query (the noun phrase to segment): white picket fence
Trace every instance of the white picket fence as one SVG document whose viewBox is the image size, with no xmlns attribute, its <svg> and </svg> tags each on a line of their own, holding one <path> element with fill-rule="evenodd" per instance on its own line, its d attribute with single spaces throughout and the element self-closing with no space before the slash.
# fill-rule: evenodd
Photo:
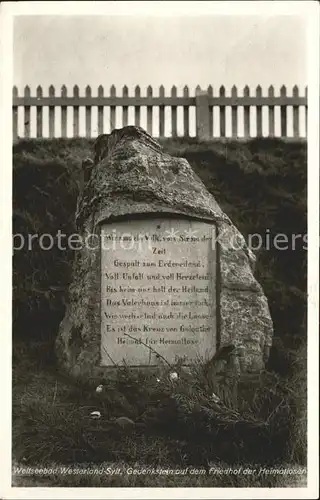
<svg viewBox="0 0 320 500">
<path fill-rule="evenodd" d="M 216 137 L 270 137 L 279 136 L 284 137 L 303 138 L 307 137 L 307 87 L 303 96 L 299 95 L 299 88 L 294 86 L 289 96 L 286 87 L 282 86 L 277 96 L 274 87 L 270 86 L 265 97 L 260 86 L 256 87 L 254 96 L 247 85 L 240 94 L 234 85 L 228 93 L 224 86 L 220 86 L 216 96 L 211 85 L 204 92 L 198 85 L 192 96 L 187 85 L 183 90 L 183 95 L 178 96 L 177 89 L 174 85 L 167 96 L 163 86 L 159 87 L 156 97 L 150 85 L 143 96 L 139 86 L 135 87 L 134 95 L 129 95 L 128 87 L 123 87 L 121 95 L 117 95 L 116 87 L 112 85 L 106 97 L 103 86 L 99 86 L 95 96 L 90 86 L 85 87 L 84 95 L 80 97 L 80 90 L 77 85 L 72 88 L 72 95 L 68 95 L 67 87 L 63 85 L 58 96 L 54 87 L 50 86 L 46 95 L 40 85 L 33 95 L 29 86 L 25 86 L 23 96 L 19 96 L 17 87 L 13 87 L 13 137 L 76 137 L 80 136 L 93 137 L 127 125 L 140 125 L 155 137 L 196 136 L 200 139 L 210 139 Z"/>
</svg>

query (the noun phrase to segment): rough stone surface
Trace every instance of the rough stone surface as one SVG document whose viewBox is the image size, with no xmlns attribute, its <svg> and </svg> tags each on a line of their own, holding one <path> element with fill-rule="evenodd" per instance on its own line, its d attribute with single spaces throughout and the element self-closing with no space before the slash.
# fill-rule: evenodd
<svg viewBox="0 0 320 500">
<path fill-rule="evenodd" d="M 126 127 L 98 138 L 95 144 L 95 162 L 85 176 L 85 182 L 78 200 L 76 220 L 79 235 L 84 238 L 89 234 L 99 237 L 101 224 L 115 221 L 149 217 L 178 216 L 191 218 L 216 225 L 218 236 L 220 278 L 219 282 L 220 294 L 218 313 L 220 347 L 234 341 L 242 345 L 241 370 L 246 371 L 257 371 L 263 367 L 263 358 L 271 344 L 273 329 L 267 302 L 261 287 L 253 276 L 255 257 L 247 247 L 244 239 L 192 169 L 186 159 L 173 157 L 163 152 L 161 146 L 140 127 Z M 57 337 L 57 353 L 62 366 L 74 376 L 84 374 L 105 375 L 106 368 L 100 367 L 101 319 L 100 281 L 101 277 L 100 250 L 91 237 L 91 249 L 86 245 L 76 252 L 73 273 L 73 280 L 70 286 L 68 306 Z"/>
</svg>

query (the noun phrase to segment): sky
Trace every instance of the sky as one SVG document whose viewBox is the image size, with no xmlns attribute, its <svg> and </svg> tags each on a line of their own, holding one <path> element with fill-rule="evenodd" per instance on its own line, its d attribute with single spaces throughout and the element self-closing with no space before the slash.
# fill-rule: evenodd
<svg viewBox="0 0 320 500">
<path fill-rule="evenodd" d="M 180 96 L 184 85 L 189 85 L 191 96 L 197 84 L 204 88 L 211 84 L 215 91 L 223 84 L 229 91 L 234 84 L 241 90 L 247 83 L 252 89 L 260 84 L 264 90 L 273 83 L 277 92 L 281 85 L 287 85 L 290 94 L 292 86 L 296 84 L 303 90 L 307 82 L 306 65 L 306 20 L 301 16 L 283 16 L 213 15 L 193 17 L 125 16 L 32 16 L 15 16 L 14 25 L 14 70 L 13 81 L 21 93 L 24 85 L 30 85 L 33 94 L 38 84 L 44 87 L 44 94 L 51 83 L 58 89 L 65 83 L 70 93 L 73 85 L 78 84 L 82 95 L 86 85 L 91 85 L 94 96 L 99 83 L 107 89 L 114 83 L 120 96 L 123 85 L 127 85 L 131 93 L 136 85 L 140 85 L 144 96 L 147 85 L 152 85 L 156 96 L 159 85 L 163 85 L 168 93 L 172 85 L 176 85 Z"/>
</svg>

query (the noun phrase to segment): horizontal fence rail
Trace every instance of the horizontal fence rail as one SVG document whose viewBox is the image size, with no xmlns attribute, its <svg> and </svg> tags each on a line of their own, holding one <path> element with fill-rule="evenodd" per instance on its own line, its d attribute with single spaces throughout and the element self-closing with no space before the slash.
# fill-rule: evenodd
<svg viewBox="0 0 320 500">
<path fill-rule="evenodd" d="M 292 95 L 288 95 L 286 86 L 280 87 L 280 95 L 275 95 L 274 87 L 270 86 L 265 97 L 261 85 L 256 88 L 253 96 L 248 86 L 244 87 L 242 95 L 238 95 L 238 88 L 233 86 L 228 96 L 224 85 L 218 89 L 218 95 L 214 95 L 212 85 L 203 91 L 198 85 L 193 96 L 189 95 L 189 87 L 184 87 L 182 96 L 178 96 L 177 88 L 173 85 L 169 96 L 165 95 L 165 90 L 163 86 L 159 88 L 157 97 L 153 95 L 153 90 L 150 85 L 146 90 L 146 96 L 141 96 L 140 86 L 135 87 L 134 95 L 130 96 L 127 85 L 123 87 L 121 96 L 117 95 L 116 86 L 111 86 L 108 97 L 104 95 L 104 87 L 98 86 L 97 95 L 93 96 L 91 86 L 85 87 L 85 96 L 81 96 L 77 84 L 73 89 L 72 95 L 68 95 L 67 86 L 62 86 L 60 95 L 56 95 L 55 87 L 50 86 L 46 97 L 41 86 L 37 87 L 35 95 L 31 95 L 30 86 L 24 88 L 23 96 L 19 96 L 17 87 L 13 87 L 13 138 L 24 137 L 78 137 L 83 135 L 89 138 L 122 126 L 131 125 L 143 126 L 152 136 L 157 125 L 159 137 L 180 136 L 189 137 L 192 126 L 195 130 L 195 135 L 202 140 L 209 140 L 215 137 L 249 138 L 253 136 L 288 137 L 288 113 L 291 107 L 292 138 L 307 137 L 307 87 L 302 97 L 297 86 L 292 88 Z M 57 127 L 57 112 L 60 108 L 60 127 Z M 46 109 L 46 134 L 44 134 L 44 113 Z M 167 134 L 165 130 L 168 122 L 172 133 Z M 80 133 L 80 126 L 85 123 L 85 131 Z M 240 109 L 242 113 L 242 124 L 239 119 Z M 276 125 L 280 130 L 280 134 L 275 133 Z M 116 117 L 122 108 L 122 117 Z M 142 125 L 142 113 L 145 109 L 144 116 L 144 122 Z M 70 117 L 72 121 L 72 129 L 70 134 Z M 110 119 L 106 122 L 106 110 Z M 60 128 L 60 133 L 56 134 L 56 128 Z M 250 112 L 255 108 L 255 116 Z M 305 134 L 301 134 L 302 124 Z M 242 125 L 242 134 L 238 132 Z M 21 118 L 24 124 L 21 128 Z M 31 122 L 35 117 L 35 124 Z"/>
</svg>

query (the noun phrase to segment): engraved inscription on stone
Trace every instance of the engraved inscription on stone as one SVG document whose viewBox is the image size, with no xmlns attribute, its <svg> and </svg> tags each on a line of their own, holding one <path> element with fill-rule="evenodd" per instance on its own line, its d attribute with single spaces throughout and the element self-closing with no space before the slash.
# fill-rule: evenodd
<svg viewBox="0 0 320 500">
<path fill-rule="evenodd" d="M 215 226 L 194 220 L 158 218 L 160 219 L 135 220 L 102 225 L 101 233 L 101 365 L 106 366 L 120 365 L 124 362 L 131 366 L 149 366 L 159 364 L 159 354 L 171 363 L 183 358 L 186 365 L 199 359 L 206 360 L 213 356 L 216 349 L 216 271 Z"/>
</svg>

